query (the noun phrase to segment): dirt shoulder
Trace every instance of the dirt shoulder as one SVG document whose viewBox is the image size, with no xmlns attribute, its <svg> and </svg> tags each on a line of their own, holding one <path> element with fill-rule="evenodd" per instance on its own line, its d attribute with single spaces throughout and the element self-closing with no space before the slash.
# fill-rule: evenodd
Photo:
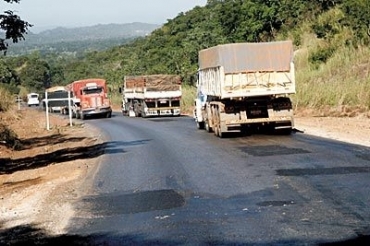
<svg viewBox="0 0 370 246">
<path fill-rule="evenodd" d="M 69 220 L 74 214 L 73 202 L 85 194 L 99 165 L 99 158 L 104 152 L 104 138 L 98 130 L 83 124 L 76 124 L 70 127 L 68 119 L 63 119 L 57 115 L 50 115 L 50 122 L 51 130 L 47 132 L 45 113 L 27 108 L 19 111 L 14 110 L 5 114 L 0 114 L 2 124 L 9 126 L 19 137 L 22 148 L 16 151 L 6 147 L 4 143 L 0 144 L 0 231 L 5 231 L 22 225 L 26 225 L 42 230 L 51 235 L 63 234 Z M 370 147 L 370 118 L 366 117 L 323 117 L 297 116 L 295 120 L 295 127 L 299 132 Z"/>
<path fill-rule="evenodd" d="M 74 212 L 71 204 L 83 194 L 89 184 L 86 179 L 91 178 L 97 170 L 99 158 L 103 153 L 104 141 L 98 130 L 80 123 L 71 127 L 68 120 L 55 115 L 50 115 L 50 130 L 46 131 L 46 118 L 45 113 L 29 108 L 19 111 L 15 110 L 1 115 L 1 123 L 8 125 L 18 136 L 22 146 L 20 150 L 15 151 L 0 144 L 0 231 L 22 225 L 30 225 L 51 234 L 61 234 Z"/>
<path fill-rule="evenodd" d="M 370 120 L 367 116 L 347 117 L 331 117 L 295 116 L 295 129 L 302 132 L 306 134 L 322 137 L 349 143 L 354 144 L 370 147 Z"/>
</svg>

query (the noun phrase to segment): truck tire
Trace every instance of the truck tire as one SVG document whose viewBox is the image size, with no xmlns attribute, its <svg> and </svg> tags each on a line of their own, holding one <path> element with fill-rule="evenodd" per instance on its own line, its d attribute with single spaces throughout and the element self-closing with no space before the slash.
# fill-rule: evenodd
<svg viewBox="0 0 370 246">
<path fill-rule="evenodd" d="M 106 116 L 107 118 L 111 118 L 112 113 L 110 112 L 108 112 Z"/>
<path fill-rule="evenodd" d="M 216 108 L 212 111 L 214 112 L 213 118 L 215 119 L 214 131 L 215 135 L 219 137 L 220 138 L 224 137 L 223 136 L 223 132 L 222 134 L 221 128 L 220 115 L 219 110 L 220 109 Z"/>
<path fill-rule="evenodd" d="M 205 130 L 210 133 L 211 131 L 212 133 L 212 129 L 209 125 L 209 123 L 207 119 L 204 123 L 205 125 Z"/>
<path fill-rule="evenodd" d="M 292 131 L 292 128 L 286 128 L 284 129 L 275 130 L 280 134 L 283 135 L 291 135 Z"/>
<path fill-rule="evenodd" d="M 205 126 L 204 122 L 197 122 L 199 121 L 196 122 L 197 128 L 197 129 L 201 129 L 200 130 L 205 128 Z"/>
</svg>

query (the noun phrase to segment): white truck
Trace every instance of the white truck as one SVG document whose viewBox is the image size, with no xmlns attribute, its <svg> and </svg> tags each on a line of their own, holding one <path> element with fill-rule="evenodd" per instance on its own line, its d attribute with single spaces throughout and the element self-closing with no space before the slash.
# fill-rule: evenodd
<svg viewBox="0 0 370 246">
<path fill-rule="evenodd" d="M 197 96 L 195 100 L 194 118 L 199 130 L 204 128 L 209 132 L 213 131 L 216 136 L 221 137 L 230 132 L 238 132 L 247 133 L 254 129 L 262 128 L 273 131 L 278 130 L 283 133 L 290 134 L 294 125 L 292 102 L 288 96 L 296 92 L 295 85 L 295 73 L 293 59 L 293 46 L 291 41 L 279 41 L 275 42 L 255 43 L 237 43 L 220 45 L 199 51 L 199 66 L 197 88 Z"/>
<path fill-rule="evenodd" d="M 181 76 L 165 74 L 157 74 L 155 75 L 125 76 L 122 88 L 122 111 L 123 115 L 139 117 L 164 116 L 179 116 L 181 112 L 180 105 L 182 93 L 181 86 Z"/>
</svg>

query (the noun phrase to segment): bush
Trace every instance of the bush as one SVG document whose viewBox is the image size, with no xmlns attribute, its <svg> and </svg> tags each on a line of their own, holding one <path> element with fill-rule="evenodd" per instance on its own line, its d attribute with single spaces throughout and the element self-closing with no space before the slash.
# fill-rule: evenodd
<svg viewBox="0 0 370 246">
<path fill-rule="evenodd" d="M 0 99 L 1 97 L 0 104 L 0 112 L 4 112 L 10 109 L 11 105 L 14 104 L 14 99 L 10 92 L 6 89 L 0 86 Z"/>
<path fill-rule="evenodd" d="M 21 142 L 18 138 L 17 134 L 6 126 L 0 123 L 0 143 L 1 143 L 10 148 L 13 148 L 14 150 L 18 150 L 22 148 L 22 146 Z"/>
<path fill-rule="evenodd" d="M 335 50 L 335 48 L 329 46 L 329 47 L 318 48 L 318 49 L 309 56 L 309 62 L 317 69 L 321 63 L 326 63 L 329 58 L 334 54 Z"/>
</svg>

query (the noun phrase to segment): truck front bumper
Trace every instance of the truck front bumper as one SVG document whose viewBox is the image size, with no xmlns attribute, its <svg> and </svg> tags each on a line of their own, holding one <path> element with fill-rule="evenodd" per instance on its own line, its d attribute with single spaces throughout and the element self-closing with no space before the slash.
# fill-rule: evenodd
<svg viewBox="0 0 370 246">
<path fill-rule="evenodd" d="M 93 108 L 83 109 L 82 112 L 84 115 L 99 115 L 103 114 L 112 113 L 112 111 L 111 107 L 99 107 L 97 108 Z"/>
</svg>

